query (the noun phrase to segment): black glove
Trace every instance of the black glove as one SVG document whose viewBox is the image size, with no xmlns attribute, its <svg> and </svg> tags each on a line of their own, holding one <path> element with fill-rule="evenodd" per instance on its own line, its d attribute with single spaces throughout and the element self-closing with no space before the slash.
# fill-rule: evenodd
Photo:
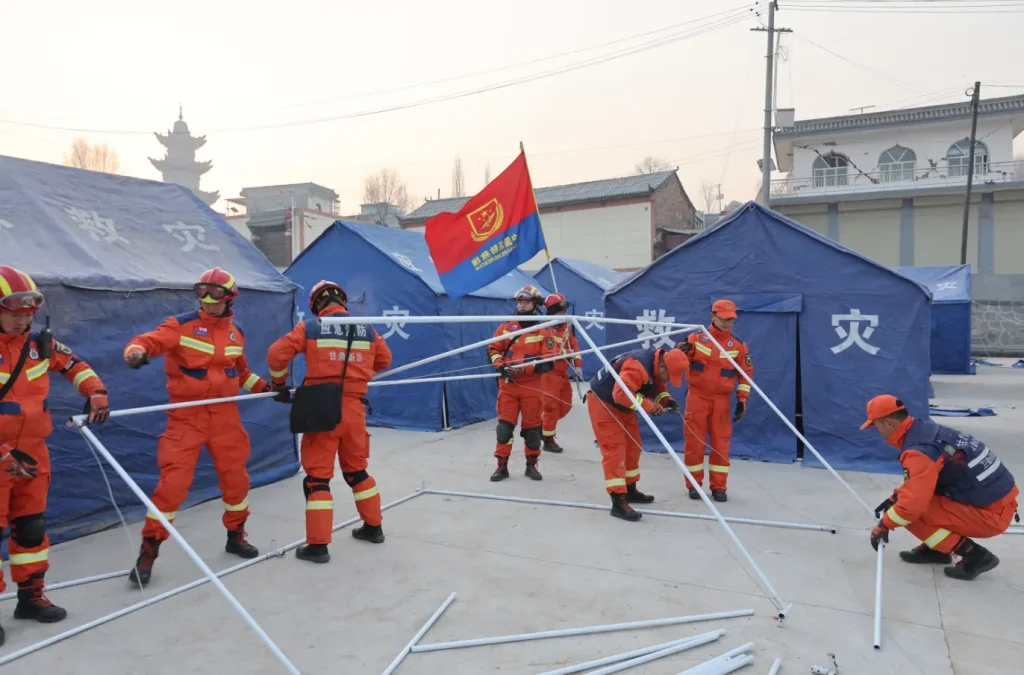
<svg viewBox="0 0 1024 675">
<path fill-rule="evenodd" d="M 875 518 L 881 518 L 881 514 L 889 509 L 896 504 L 897 498 L 895 494 L 885 500 L 876 507 L 874 511 Z"/>
<path fill-rule="evenodd" d="M 745 416 L 746 408 L 746 403 L 741 401 L 737 401 L 734 412 L 733 421 L 734 422 L 738 421 Z"/>
<path fill-rule="evenodd" d="M 497 368 L 497 370 L 500 374 L 500 378 L 509 381 L 514 381 L 515 370 L 514 372 L 510 367 L 504 365 Z"/>
<path fill-rule="evenodd" d="M 547 362 L 541 363 L 534 366 L 534 374 L 543 374 L 549 372 L 553 370 L 554 366 L 553 362 Z"/>
<path fill-rule="evenodd" d="M 668 399 L 662 406 L 664 407 L 666 411 L 677 413 L 681 410 L 679 403 L 672 399 Z"/>
<path fill-rule="evenodd" d="M 38 464 L 37 460 L 26 453 L 11 446 L 5 443 L 0 442 L 0 468 L 8 474 L 17 478 L 34 478 L 38 476 Z"/>
<path fill-rule="evenodd" d="M 693 349 L 692 343 L 687 340 L 677 344 L 677 348 L 681 351 L 688 356 Z"/>
<path fill-rule="evenodd" d="M 287 403 L 291 403 L 291 392 L 286 383 L 278 384 L 272 382 L 272 388 L 277 393 L 273 398 L 276 402 Z"/>
<path fill-rule="evenodd" d="M 884 541 L 885 545 L 889 543 L 889 536 L 888 538 L 889 531 L 882 522 L 879 522 L 871 532 L 870 541 L 872 547 L 876 552 L 878 549 L 879 541 Z"/>
<path fill-rule="evenodd" d="M 100 424 L 105 422 L 109 417 L 110 412 L 108 396 L 106 390 L 98 390 L 87 399 L 84 406 L 83 413 L 88 415 L 87 424 Z"/>
</svg>

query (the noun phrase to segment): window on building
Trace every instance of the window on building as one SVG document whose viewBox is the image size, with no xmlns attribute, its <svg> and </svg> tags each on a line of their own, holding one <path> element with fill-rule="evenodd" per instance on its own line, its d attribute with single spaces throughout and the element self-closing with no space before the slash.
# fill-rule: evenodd
<svg viewBox="0 0 1024 675">
<path fill-rule="evenodd" d="M 881 153 L 879 161 L 879 168 L 881 180 L 885 182 L 910 181 L 914 179 L 916 164 L 916 154 L 910 149 L 897 145 Z"/>
<path fill-rule="evenodd" d="M 812 175 L 814 187 L 837 186 L 847 185 L 848 160 L 843 156 L 836 153 L 830 153 L 826 155 L 819 155 L 812 165 Z"/>
<path fill-rule="evenodd" d="M 947 159 L 950 177 L 967 176 L 968 172 L 970 147 L 970 138 L 965 138 L 950 147 L 947 153 Z M 987 147 L 983 142 L 975 141 L 974 174 L 987 174 L 989 167 L 989 157 Z"/>
</svg>

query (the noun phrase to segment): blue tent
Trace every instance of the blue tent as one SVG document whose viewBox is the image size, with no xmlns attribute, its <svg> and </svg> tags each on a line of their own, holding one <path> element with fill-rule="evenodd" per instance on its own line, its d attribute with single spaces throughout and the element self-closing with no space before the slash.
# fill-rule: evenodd
<svg viewBox="0 0 1024 675">
<path fill-rule="evenodd" d="M 558 288 L 571 304 L 570 311 L 575 315 L 604 317 L 603 293 L 630 275 L 597 264 L 581 260 L 557 257 L 534 275 L 535 282 L 546 288 L 553 290 L 552 273 L 554 273 Z M 590 354 L 583 357 L 583 376 L 589 380 L 602 366 L 596 355 Z M 599 345 L 605 344 L 604 334 L 605 328 L 603 323 L 583 324 L 590 336 Z M 587 345 L 580 339 L 581 349 L 588 349 Z"/>
<path fill-rule="evenodd" d="M 154 329 L 165 317 L 196 309 L 192 286 L 202 272 L 218 264 L 233 273 L 242 290 L 235 307 L 239 323 L 245 330 L 249 363 L 256 373 L 266 374 L 266 353 L 270 343 L 292 326 L 295 286 L 272 267 L 261 253 L 184 187 L 0 156 L 0 264 L 14 265 L 32 276 L 48 301 L 39 317 L 48 312 L 55 338 L 67 344 L 95 368 L 109 391 L 113 409 L 168 403 L 162 362 L 133 372 L 122 361 L 123 347 L 133 335 Z M 82 438 L 62 425 L 69 415 L 82 412 L 83 400 L 63 378 L 53 372 L 49 402 L 56 428 L 49 441 L 52 475 L 47 515 L 51 540 L 59 543 L 119 523 L 100 470 Z M 248 468 L 254 488 L 290 476 L 298 470 L 296 447 L 288 428 L 287 408 L 268 400 L 239 405 L 253 445 Z M 165 425 L 164 412 L 111 419 L 94 432 L 148 494 L 157 483 L 156 445 Z M 203 453 L 187 505 L 220 496 L 211 460 Z M 118 506 L 140 518 L 145 507 L 107 467 Z"/>
<path fill-rule="evenodd" d="M 945 266 L 895 267 L 895 271 L 927 287 L 932 292 L 933 304 L 931 314 L 931 373 L 936 374 L 971 374 L 975 372 L 971 364 L 971 332 L 972 314 L 970 265 L 965 265 Z"/>
<path fill-rule="evenodd" d="M 611 317 L 708 324 L 713 300 L 724 297 L 736 302 L 739 312 L 735 334 L 750 346 L 757 383 L 791 423 L 797 426 L 820 453 L 836 468 L 869 471 L 898 471 L 896 453 L 871 430 L 859 431 L 869 398 L 888 391 L 904 400 L 913 414 L 926 418 L 928 409 L 930 297 L 926 288 L 752 201 L 605 294 L 606 313 Z M 787 463 L 798 459 L 798 439 L 754 392 L 746 418 L 735 426 L 731 447 L 732 456 Z M 658 424 L 681 450 L 682 430 L 679 417 L 665 417 Z M 608 341 L 615 342 L 637 335 L 636 327 L 608 326 Z M 662 337 L 648 326 L 652 346 L 674 345 L 676 338 Z M 806 465 L 819 464 L 810 452 L 803 453 Z M 684 392 L 673 392 L 682 401 Z"/>
<path fill-rule="evenodd" d="M 354 316 L 395 316 L 395 323 L 376 327 L 389 344 L 395 367 L 491 337 L 498 324 L 478 323 L 403 324 L 401 316 L 446 315 L 513 315 L 515 308 L 512 299 L 517 289 L 536 282 L 518 270 L 468 296 L 452 301 L 444 292 L 422 233 L 347 221 L 336 221 L 298 256 L 284 274 L 302 287 L 305 294 L 321 279 L 329 279 L 341 285 L 349 295 L 349 309 Z M 369 398 L 373 411 L 368 420 L 373 425 L 415 430 L 440 430 L 446 427 L 454 428 L 496 417 L 497 379 L 489 378 L 436 383 L 371 387 Z M 488 374 L 486 348 L 480 348 L 418 367 L 393 379 L 453 373 L 460 374 Z M 295 369 L 296 382 L 305 371 L 302 362 Z"/>
</svg>

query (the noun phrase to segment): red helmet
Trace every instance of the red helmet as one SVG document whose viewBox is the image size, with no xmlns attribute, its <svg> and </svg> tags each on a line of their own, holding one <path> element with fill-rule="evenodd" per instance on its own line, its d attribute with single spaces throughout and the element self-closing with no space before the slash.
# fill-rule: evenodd
<svg viewBox="0 0 1024 675">
<path fill-rule="evenodd" d="M 548 314 L 552 314 L 556 312 L 563 312 L 568 310 L 568 303 L 565 297 L 561 294 L 556 292 L 549 295 L 545 300 L 544 304 Z"/>
<path fill-rule="evenodd" d="M 515 293 L 514 298 L 517 302 L 521 300 L 532 300 L 537 305 L 543 304 L 543 295 L 539 289 L 531 285 L 526 285 Z"/>
<path fill-rule="evenodd" d="M 342 306 L 347 306 L 347 294 L 340 286 L 333 282 L 322 280 L 312 287 L 310 294 L 309 301 L 310 308 L 314 315 L 318 316 L 321 311 L 329 300 L 333 299 L 339 301 Z"/>
<path fill-rule="evenodd" d="M 33 280 L 27 274 L 9 266 L 0 266 L 0 307 L 5 311 L 13 313 L 33 313 L 42 307 L 44 303 L 44 296 L 37 288 Z"/>
<path fill-rule="evenodd" d="M 238 296 L 238 287 L 233 275 L 219 267 L 216 267 L 203 273 L 194 286 L 194 291 L 200 302 L 210 304 L 222 302 L 230 302 Z"/>
</svg>

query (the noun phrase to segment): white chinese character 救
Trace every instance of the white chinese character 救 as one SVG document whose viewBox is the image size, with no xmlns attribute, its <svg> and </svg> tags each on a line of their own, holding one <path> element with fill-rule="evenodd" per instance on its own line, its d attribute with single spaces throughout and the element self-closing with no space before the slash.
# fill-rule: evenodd
<svg viewBox="0 0 1024 675">
<path fill-rule="evenodd" d="M 75 207 L 68 207 L 64 210 L 78 226 L 96 241 L 105 241 L 109 243 L 113 243 L 118 241 L 128 244 L 129 242 L 118 234 L 115 223 L 112 219 L 102 217 L 95 211 L 88 211 Z"/>
<path fill-rule="evenodd" d="M 410 335 L 403 330 L 405 323 L 399 320 L 386 323 L 388 330 L 382 337 L 386 339 L 397 333 L 402 338 L 408 340 Z M 396 304 L 391 310 L 384 310 L 381 316 L 390 317 L 409 317 L 409 311 L 400 309 Z"/>
<path fill-rule="evenodd" d="M 205 250 L 214 251 L 220 251 L 219 247 L 205 243 L 206 239 L 205 227 L 198 225 L 193 225 L 187 224 L 182 221 L 172 224 L 164 224 L 163 226 L 166 231 L 183 244 L 180 250 L 187 253 L 192 251 L 197 247 Z"/>
<path fill-rule="evenodd" d="M 600 318 L 604 318 L 604 312 L 599 310 L 589 310 L 584 313 L 586 317 Z M 599 330 L 604 330 L 604 324 L 593 321 L 589 321 L 585 327 L 587 329 L 595 328 Z"/>
<path fill-rule="evenodd" d="M 841 353 L 855 344 L 861 349 L 871 355 L 875 355 L 880 351 L 878 347 L 872 345 L 867 342 L 879 324 L 879 315 L 862 315 L 858 309 L 851 309 L 849 314 L 834 314 L 831 318 L 831 324 L 834 328 L 838 336 L 843 342 L 830 349 L 835 354 Z M 849 321 L 849 330 L 844 329 L 840 324 Z M 862 336 L 860 327 L 862 322 L 867 323 Z"/>
<path fill-rule="evenodd" d="M 409 257 L 401 253 L 393 252 L 392 256 L 393 255 L 398 262 L 411 271 L 416 272 L 422 272 L 422 270 L 415 265 Z"/>
<path fill-rule="evenodd" d="M 950 282 L 940 282 L 936 289 L 937 291 L 948 290 L 955 290 L 957 287 L 957 282 L 954 281 Z"/>
<path fill-rule="evenodd" d="M 641 343 L 644 349 L 651 348 L 652 341 L 655 348 L 664 345 L 670 348 L 674 346 L 671 336 L 664 335 L 672 329 L 668 325 L 659 325 L 653 322 L 664 322 L 671 323 L 675 321 L 675 316 L 667 316 L 664 309 L 657 310 L 644 310 L 643 316 L 637 316 L 636 320 L 643 323 L 637 324 L 638 337 L 647 338 Z M 659 339 L 654 340 L 655 336 Z"/>
</svg>

